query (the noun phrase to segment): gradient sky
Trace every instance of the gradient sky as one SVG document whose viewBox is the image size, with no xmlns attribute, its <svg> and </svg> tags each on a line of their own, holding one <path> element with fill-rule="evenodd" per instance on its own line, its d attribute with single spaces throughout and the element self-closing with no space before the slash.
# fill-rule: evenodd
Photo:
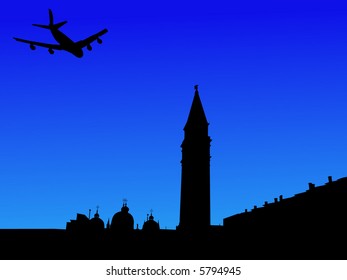
<svg viewBox="0 0 347 280">
<path fill-rule="evenodd" d="M 194 85 L 198 84 L 201 98 L 209 124 L 209 134 L 211 138 L 211 224 L 222 224 L 224 218 L 273 200 L 280 195 L 286 198 L 307 190 L 309 182 L 323 186 L 331 175 L 333 180 L 347 176 L 347 4 L 343 1 L 292 1 L 176 1 L 40 1 L 27 1 L 6 1 L 1 6 L 0 59 L 0 228 L 62 228 L 79 213 L 87 214 L 90 208 L 93 216 L 98 204 L 100 216 L 105 222 L 121 209 L 123 197 L 127 199 L 130 211 L 140 228 L 150 210 L 163 228 L 173 229 L 179 224 L 179 210 L 181 167 L 181 147 L 184 127 L 194 95 Z M 48 24 L 48 8 L 53 10 L 55 22 L 69 21 L 60 29 L 74 40 L 80 40 L 104 28 L 110 31 L 102 37 L 103 44 L 92 43 L 93 50 L 80 59 L 60 50 L 51 56 L 44 47 L 32 52 L 27 44 L 16 42 L 13 37 L 55 43 L 49 31 L 32 26 L 32 23 Z"/>
</svg>

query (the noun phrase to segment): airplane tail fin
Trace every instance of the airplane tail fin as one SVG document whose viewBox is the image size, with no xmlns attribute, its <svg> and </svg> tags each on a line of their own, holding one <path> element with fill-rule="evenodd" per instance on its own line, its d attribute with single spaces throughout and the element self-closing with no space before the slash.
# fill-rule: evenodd
<svg viewBox="0 0 347 280">
<path fill-rule="evenodd" d="M 53 17 L 53 13 L 51 9 L 49 9 L 49 24 L 51 27 L 54 23 L 53 24 L 54 20 Z"/>
<path fill-rule="evenodd" d="M 33 26 L 37 26 L 38 27 L 48 29 L 58 29 L 62 26 L 68 22 L 66 21 L 65 21 L 58 23 L 54 24 L 53 14 L 51 9 L 49 9 L 49 25 L 35 24 L 33 24 Z"/>
</svg>

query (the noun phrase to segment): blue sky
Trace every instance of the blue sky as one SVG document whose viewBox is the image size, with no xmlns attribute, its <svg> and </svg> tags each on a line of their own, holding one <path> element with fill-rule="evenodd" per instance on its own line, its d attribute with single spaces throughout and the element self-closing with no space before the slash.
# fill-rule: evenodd
<svg viewBox="0 0 347 280">
<path fill-rule="evenodd" d="M 333 180 L 347 176 L 346 94 L 347 90 L 347 5 L 342 1 L 177 1 L 72 1 L 36 1 L 4 2 L 1 11 L 0 62 L 0 228 L 65 228 L 66 222 L 91 209 L 93 215 L 98 204 L 101 218 L 106 222 L 121 208 L 123 199 L 127 198 L 130 211 L 140 228 L 150 210 L 163 228 L 173 229 L 178 225 L 181 169 L 180 161 L 184 127 L 194 95 L 194 85 L 198 84 L 201 98 L 209 124 L 209 132 L 211 139 L 211 224 L 222 224 L 224 218 L 261 205 L 281 195 L 285 198 L 306 190 L 309 182 L 322 186 L 332 176 Z M 103 44 L 92 43 L 93 50 L 80 59 L 59 50 L 53 56 L 41 47 L 32 52 L 28 45 L 17 42 L 12 37 L 55 43 L 49 31 L 32 26 L 32 23 L 48 24 L 48 8 L 53 10 L 55 22 L 69 21 L 60 29 L 74 40 L 80 40 L 104 28 L 110 31 L 102 37 Z"/>
</svg>

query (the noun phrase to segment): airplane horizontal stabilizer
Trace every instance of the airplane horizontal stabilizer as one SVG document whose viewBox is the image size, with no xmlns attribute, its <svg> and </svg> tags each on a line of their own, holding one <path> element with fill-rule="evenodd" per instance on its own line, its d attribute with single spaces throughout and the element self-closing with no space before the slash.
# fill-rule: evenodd
<svg viewBox="0 0 347 280">
<path fill-rule="evenodd" d="M 65 21 L 51 25 L 34 24 L 31 24 L 34 26 L 47 29 L 58 29 L 62 26 L 68 22 L 66 21 Z"/>
<path fill-rule="evenodd" d="M 68 22 L 66 21 L 65 21 L 58 23 L 52 25 L 57 29 L 58 29 L 62 26 Z"/>
<path fill-rule="evenodd" d="M 31 24 L 34 26 L 47 29 L 51 29 L 49 25 L 35 24 Z"/>
</svg>

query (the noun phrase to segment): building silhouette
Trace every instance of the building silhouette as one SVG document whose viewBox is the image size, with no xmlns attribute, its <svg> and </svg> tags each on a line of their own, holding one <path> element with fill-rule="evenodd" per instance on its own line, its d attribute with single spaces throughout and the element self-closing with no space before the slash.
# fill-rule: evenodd
<svg viewBox="0 0 347 280">
<path fill-rule="evenodd" d="M 293 197 L 285 198 L 281 195 L 273 199 L 271 202 L 265 201 L 263 205 L 259 207 L 255 206 L 249 211 L 247 209 L 243 212 L 223 219 L 225 235 L 231 237 L 235 240 L 239 239 L 248 240 L 248 246 L 264 254 L 265 250 L 271 250 L 273 255 L 283 256 L 285 253 L 287 258 L 294 254 L 299 258 L 313 258 L 326 259 L 347 258 L 346 222 L 347 214 L 346 202 L 347 196 L 347 177 L 341 178 L 333 181 L 331 176 L 328 176 L 328 182 L 320 187 L 310 182 L 306 191 L 294 195 Z"/>
<path fill-rule="evenodd" d="M 223 226 L 211 225 L 210 216 L 210 147 L 211 139 L 208 133 L 208 123 L 198 91 L 198 86 L 195 86 L 194 97 L 184 129 L 184 138 L 181 146 L 182 152 L 182 162 L 180 208 L 180 219 L 176 229 L 161 229 L 159 223 L 155 221 L 151 211 L 141 228 L 136 225 L 127 202 L 125 199 L 121 207 L 105 225 L 98 208 L 93 217 L 78 213 L 75 220 L 67 221 L 65 230 L 48 229 L 40 230 L 25 229 L 21 230 L 7 229 L 0 230 L 1 247 L 0 252 L 1 259 L 347 259 L 347 231 L 345 226 L 347 217 L 347 176 L 334 181 L 330 175 L 326 184 L 318 186 L 310 182 L 307 190 L 286 199 L 281 195 L 261 205 L 237 214 L 223 218 Z"/>
<path fill-rule="evenodd" d="M 208 134 L 208 122 L 200 99 L 197 85 L 195 85 L 195 92 L 188 119 L 184 127 L 184 139 L 181 145 L 182 151 L 182 158 L 181 162 L 182 166 L 181 179 L 180 215 L 180 221 L 177 229 L 190 232 L 199 232 L 208 230 L 210 223 L 210 145 L 211 139 Z"/>
</svg>

